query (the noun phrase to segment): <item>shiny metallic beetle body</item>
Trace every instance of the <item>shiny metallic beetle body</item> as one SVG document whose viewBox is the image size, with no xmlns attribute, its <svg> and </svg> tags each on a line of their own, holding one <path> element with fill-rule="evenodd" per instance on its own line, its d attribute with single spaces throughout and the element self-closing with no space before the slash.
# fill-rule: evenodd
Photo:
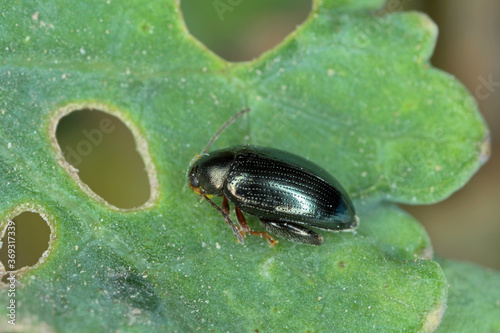
<svg viewBox="0 0 500 333">
<path fill-rule="evenodd" d="M 188 175 L 190 187 L 196 192 L 205 195 L 224 196 L 223 209 L 226 214 L 225 219 L 243 238 L 245 232 L 267 238 L 272 247 L 276 242 L 268 233 L 251 231 L 247 226 L 241 211 L 257 217 L 266 231 L 296 242 L 319 245 L 323 242 L 323 237 L 305 227 L 310 227 L 333 231 L 347 231 L 356 229 L 358 222 L 352 202 L 346 192 L 334 177 L 312 162 L 293 154 L 275 149 L 252 146 L 238 146 L 233 148 L 214 151 L 200 157 L 192 166 Z M 241 229 L 228 222 L 229 213 L 227 200 L 234 205 Z M 242 237 L 236 236 L 242 243 Z"/>
</svg>

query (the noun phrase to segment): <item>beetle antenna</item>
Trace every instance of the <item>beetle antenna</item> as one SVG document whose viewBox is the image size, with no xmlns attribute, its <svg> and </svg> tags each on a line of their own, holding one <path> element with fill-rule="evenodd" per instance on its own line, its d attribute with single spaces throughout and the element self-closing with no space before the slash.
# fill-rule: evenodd
<svg viewBox="0 0 500 333">
<path fill-rule="evenodd" d="M 225 221 L 232 229 L 238 240 L 241 244 L 244 244 L 243 236 L 241 235 L 240 231 L 232 221 L 229 216 L 228 214 L 227 214 L 211 200 L 209 199 L 207 195 L 203 195 L 204 198 L 215 208 L 223 215 Z"/>
<path fill-rule="evenodd" d="M 208 144 L 205 148 L 200 154 L 199 156 L 201 156 L 205 154 L 213 143 L 226 128 L 234 122 L 234 121 L 245 113 L 250 111 L 252 109 L 248 108 L 245 108 L 236 114 L 227 121 L 221 127 L 211 139 Z"/>
</svg>

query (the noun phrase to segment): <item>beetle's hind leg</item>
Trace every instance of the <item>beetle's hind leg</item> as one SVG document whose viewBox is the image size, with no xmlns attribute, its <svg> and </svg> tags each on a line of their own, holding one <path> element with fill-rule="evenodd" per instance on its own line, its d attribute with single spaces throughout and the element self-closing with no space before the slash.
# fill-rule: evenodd
<svg viewBox="0 0 500 333">
<path fill-rule="evenodd" d="M 269 242 L 271 247 L 275 246 L 278 242 L 279 241 L 274 240 L 267 232 L 253 231 L 250 229 L 242 212 L 239 208 L 235 206 L 235 211 L 237 218 L 238 222 L 242 228 L 246 233 L 264 238 Z"/>
<path fill-rule="evenodd" d="M 293 223 L 285 222 L 278 222 L 270 220 L 261 219 L 260 222 L 263 227 L 268 231 L 280 237 L 285 238 L 291 241 L 307 244 L 314 245 L 321 245 L 323 241 L 323 237 L 313 231 L 299 225 Z"/>
</svg>

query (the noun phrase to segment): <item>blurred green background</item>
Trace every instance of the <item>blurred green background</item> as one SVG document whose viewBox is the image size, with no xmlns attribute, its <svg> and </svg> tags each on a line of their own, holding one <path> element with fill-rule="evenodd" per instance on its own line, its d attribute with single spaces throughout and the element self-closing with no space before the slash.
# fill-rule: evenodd
<svg viewBox="0 0 500 333">
<path fill-rule="evenodd" d="M 427 13 L 437 24 L 440 31 L 435 53 L 431 61 L 434 66 L 454 75 L 465 85 L 476 99 L 480 109 L 491 131 L 492 155 L 488 163 L 482 167 L 466 186 L 441 203 L 425 206 L 402 206 L 423 224 L 431 237 L 436 254 L 450 258 L 472 261 L 493 268 L 500 269 L 500 148 L 500 1 L 484 0 L 476 2 L 461 0 L 392 0 L 376 14 L 385 14 L 396 11 L 417 10 Z M 302 22 L 306 19 L 311 9 L 311 0 L 185 0 L 180 3 L 188 31 L 203 44 L 219 56 L 230 61 L 249 61 L 277 45 Z M 144 165 L 138 156 L 130 132 L 117 118 L 91 110 L 79 110 L 78 115 L 60 122 L 57 131 L 57 137 L 62 151 L 67 153 L 68 148 L 77 151 L 82 140 L 90 140 L 82 134 L 97 129 L 103 118 L 110 118 L 116 125 L 112 131 L 103 134 L 99 144 L 91 146 L 90 154 L 86 150 L 77 166 L 89 187 L 109 202 L 120 208 L 130 208 L 146 202 L 149 195 L 149 186 L 143 169 Z M 16 246 L 26 259 L 26 265 L 33 265 L 46 248 L 48 237 L 48 228 L 37 214 L 24 214 L 15 219 L 18 233 Z M 0 250 L 0 260 L 6 263 L 6 246 Z M 47 236 L 29 239 L 22 234 L 38 235 L 43 233 Z"/>
</svg>

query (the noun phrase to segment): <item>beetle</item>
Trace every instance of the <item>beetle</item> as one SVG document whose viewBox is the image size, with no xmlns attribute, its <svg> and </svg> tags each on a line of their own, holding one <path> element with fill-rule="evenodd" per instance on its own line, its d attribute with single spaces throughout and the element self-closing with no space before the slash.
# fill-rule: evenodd
<svg viewBox="0 0 500 333">
<path fill-rule="evenodd" d="M 271 247 L 278 243 L 268 233 L 296 242 L 314 245 L 322 245 L 323 237 L 308 228 L 309 227 L 330 231 L 353 231 L 357 226 L 359 221 L 352 203 L 347 193 L 337 180 L 326 171 L 314 163 L 294 154 L 276 149 L 250 145 L 238 146 L 227 149 L 222 149 L 207 153 L 208 149 L 223 130 L 249 109 L 244 109 L 227 121 L 214 136 L 201 154 L 196 157 L 188 172 L 188 182 L 191 189 L 204 198 L 223 215 L 225 221 L 231 227 L 239 242 L 244 243 L 245 234 L 255 235 L 267 239 Z M 254 231 L 248 227 L 243 212 L 258 217 L 261 225 L 268 232 Z M 233 204 L 238 224 L 233 223 L 230 217 L 229 202 Z M 212 196 L 223 196 L 222 208 L 216 205 L 210 198 Z"/>
</svg>

